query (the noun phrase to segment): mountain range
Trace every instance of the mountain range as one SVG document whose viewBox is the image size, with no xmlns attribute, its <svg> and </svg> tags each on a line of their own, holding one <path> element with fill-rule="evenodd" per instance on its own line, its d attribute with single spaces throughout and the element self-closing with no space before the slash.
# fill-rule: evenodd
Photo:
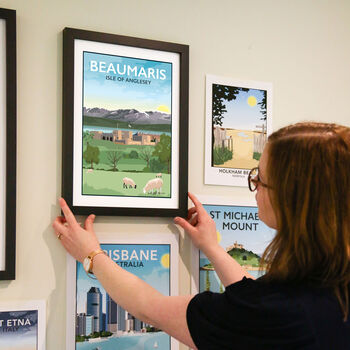
<svg viewBox="0 0 350 350">
<path fill-rule="evenodd" d="M 101 108 L 93 107 L 95 108 L 87 108 L 83 107 L 83 115 L 86 116 L 126 122 L 134 124 L 171 124 L 171 114 L 155 111 L 140 112 L 135 109 L 125 109 L 109 110 Z"/>
</svg>

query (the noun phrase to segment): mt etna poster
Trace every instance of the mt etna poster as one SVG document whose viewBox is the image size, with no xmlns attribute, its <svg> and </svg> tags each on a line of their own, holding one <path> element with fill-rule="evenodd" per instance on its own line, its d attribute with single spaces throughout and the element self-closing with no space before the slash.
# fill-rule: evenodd
<svg viewBox="0 0 350 350">
<path fill-rule="evenodd" d="M 0 303 L 0 350 L 45 350 L 45 330 L 46 326 L 45 311 L 45 302 L 42 300 L 30 300 L 32 301 L 8 302 L 4 302 Z"/>
</svg>

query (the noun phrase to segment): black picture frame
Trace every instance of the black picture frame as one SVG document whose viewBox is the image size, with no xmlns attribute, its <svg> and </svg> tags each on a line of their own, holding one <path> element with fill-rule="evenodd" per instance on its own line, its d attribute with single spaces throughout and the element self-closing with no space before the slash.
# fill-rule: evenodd
<svg viewBox="0 0 350 350">
<path fill-rule="evenodd" d="M 4 131 L 3 135 L 5 139 L 0 148 L 1 155 L 4 162 L 5 166 L 2 172 L 5 182 L 0 192 L 2 197 L 3 219 L 1 231 L 2 238 L 5 243 L 4 255 L 3 259 L 5 268 L 0 270 L 0 280 L 15 280 L 16 248 L 16 152 L 16 133 L 17 123 L 16 119 L 17 109 L 17 100 L 16 93 L 17 89 L 16 76 L 16 11 L 14 10 L 0 8 L 1 36 L 6 39 L 1 47 L 2 65 L 0 68 L 2 71 L 0 85 L 1 97 L 4 102 L 1 113 L 1 123 L 1 127 Z"/>
<path fill-rule="evenodd" d="M 99 215 L 134 216 L 187 216 L 188 164 L 188 95 L 189 73 L 189 46 L 180 44 L 70 28 L 64 28 L 63 33 L 63 84 L 62 195 L 75 214 L 86 215 L 92 213 Z M 113 120 L 112 131 L 100 131 L 98 126 L 94 131 L 84 131 L 89 111 L 94 110 L 99 112 L 105 110 L 112 115 L 116 111 L 135 111 L 141 115 L 149 113 L 156 117 L 156 112 L 140 112 L 134 106 L 144 102 L 135 95 L 141 84 L 152 85 L 155 92 L 161 78 L 167 81 L 170 87 L 166 96 L 170 101 L 170 109 L 165 105 L 161 105 L 167 112 L 161 112 L 161 118 L 166 119 L 169 111 L 170 125 L 160 127 L 169 128 L 170 132 L 164 136 L 154 134 L 150 131 L 140 131 L 141 125 L 124 119 Z M 159 166 L 166 170 L 155 175 L 155 166 L 150 170 L 148 158 L 147 166 L 140 170 L 129 169 L 119 170 L 116 164 L 110 163 L 114 170 L 107 173 L 108 168 L 98 168 L 87 154 L 87 146 L 98 148 L 99 157 L 106 159 L 106 153 L 100 152 L 101 146 L 91 146 L 96 139 L 100 142 L 110 140 L 117 151 L 107 151 L 116 154 L 127 154 L 130 145 L 142 145 L 141 150 L 154 147 L 162 140 L 171 144 L 167 163 L 159 157 Z M 128 107 L 109 110 L 102 102 L 102 96 L 96 106 L 91 104 L 89 74 L 105 84 L 105 80 L 113 80 L 111 84 L 123 83 L 123 89 L 127 90 L 133 104 Z M 108 176 L 107 184 L 113 173 L 119 190 L 104 188 L 97 190 L 89 183 L 88 170 L 95 176 L 98 186 L 103 184 L 102 175 Z M 164 70 L 148 68 L 148 79 L 136 79 L 135 72 L 145 73 L 146 64 L 161 64 L 169 70 Z M 123 62 L 127 70 L 121 71 L 115 69 L 115 63 L 108 67 L 107 74 L 101 57 L 112 62 Z M 164 187 L 159 189 L 148 186 L 147 177 L 152 175 L 154 181 Z M 122 89 L 116 85 L 108 85 L 105 91 L 95 90 L 97 95 L 109 94 L 108 89 Z M 124 182 L 136 175 L 144 190 L 141 194 L 139 181 Z M 122 92 L 118 93 L 112 102 L 118 104 L 122 99 Z M 97 122 L 95 116 L 88 123 L 102 123 L 100 118 Z M 121 123 L 126 127 L 134 131 L 122 130 Z M 132 190 L 138 188 L 136 196 Z M 91 140 L 86 143 L 84 136 Z M 95 62 L 91 57 L 97 57 Z M 122 181 L 124 186 L 120 189 Z M 161 182 L 155 178 L 161 178 Z"/>
</svg>

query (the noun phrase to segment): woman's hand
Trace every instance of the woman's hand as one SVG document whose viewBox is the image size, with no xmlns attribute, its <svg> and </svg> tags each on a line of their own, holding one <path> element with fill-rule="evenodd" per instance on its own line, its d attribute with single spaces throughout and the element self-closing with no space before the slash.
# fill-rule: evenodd
<svg viewBox="0 0 350 350">
<path fill-rule="evenodd" d="M 52 225 L 57 236 L 66 250 L 71 255 L 77 260 L 81 262 L 93 251 L 100 249 L 100 245 L 98 241 L 93 228 L 93 224 L 95 217 L 93 214 L 88 216 L 85 222 L 85 229 L 82 228 L 71 211 L 64 199 L 60 197 L 59 202 L 60 206 L 64 214 L 64 217 L 60 216 L 56 217 Z"/>
<path fill-rule="evenodd" d="M 192 241 L 196 247 L 200 249 L 203 253 L 207 255 L 208 251 L 212 248 L 216 248 L 218 246 L 216 228 L 215 222 L 210 217 L 197 198 L 192 194 L 188 193 L 189 198 L 191 199 L 194 204 L 194 207 L 190 208 L 188 212 L 188 216 L 186 220 L 180 217 L 174 217 L 174 223 L 182 227 L 190 236 Z"/>
</svg>

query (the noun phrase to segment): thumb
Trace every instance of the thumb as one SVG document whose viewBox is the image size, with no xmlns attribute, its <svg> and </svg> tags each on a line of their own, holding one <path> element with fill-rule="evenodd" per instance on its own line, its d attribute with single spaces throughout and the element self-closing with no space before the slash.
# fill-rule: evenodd
<svg viewBox="0 0 350 350">
<path fill-rule="evenodd" d="M 195 232 L 195 228 L 186 220 L 180 217 L 175 217 L 174 219 L 174 223 L 180 226 L 192 236 Z"/>
<path fill-rule="evenodd" d="M 85 221 L 85 229 L 90 232 L 94 231 L 93 230 L 93 224 L 96 216 L 94 214 L 90 214 L 92 215 L 89 215 Z"/>
</svg>

